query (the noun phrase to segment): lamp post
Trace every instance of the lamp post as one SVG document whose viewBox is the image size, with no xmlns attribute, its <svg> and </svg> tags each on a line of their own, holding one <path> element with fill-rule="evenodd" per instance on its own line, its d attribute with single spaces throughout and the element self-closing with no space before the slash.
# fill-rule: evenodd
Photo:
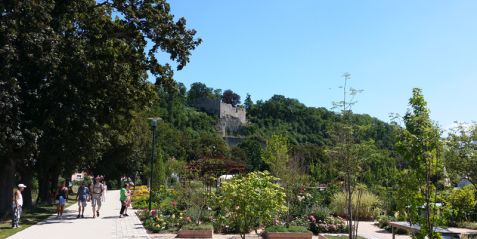
<svg viewBox="0 0 477 239">
<path fill-rule="evenodd" d="M 151 212 L 152 206 L 152 195 L 153 175 L 153 167 L 155 159 L 156 138 L 156 134 L 157 122 L 160 118 L 159 117 L 156 117 L 152 118 L 148 118 L 151 119 L 152 141 L 152 146 L 150 164 L 150 178 L 149 182 L 150 186 L 149 191 L 149 212 Z"/>
</svg>

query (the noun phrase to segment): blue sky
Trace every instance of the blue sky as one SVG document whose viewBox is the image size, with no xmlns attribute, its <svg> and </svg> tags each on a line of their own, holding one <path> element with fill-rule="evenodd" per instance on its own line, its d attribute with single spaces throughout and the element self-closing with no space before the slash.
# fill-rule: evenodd
<svg viewBox="0 0 477 239">
<path fill-rule="evenodd" d="M 182 71 L 176 72 L 175 78 L 189 87 L 191 83 L 199 81 L 215 88 L 232 89 L 245 98 L 246 93 L 250 93 L 254 101 L 261 99 L 266 100 L 276 93 L 297 99 L 309 106 L 332 108 L 332 101 L 340 100 L 341 93 L 338 87 L 342 82 L 343 73 L 348 72 L 352 74 L 351 85 L 365 91 L 357 97 L 358 102 L 353 111 L 359 113 L 366 113 L 387 121 L 389 112 L 404 114 L 413 87 L 421 87 L 431 110 L 431 118 L 447 129 L 454 121 L 468 121 L 477 120 L 475 93 L 477 86 L 477 1 L 450 1 L 438 0 L 426 1 L 326 0 L 301 0 L 297 1 L 269 0 L 212 1 L 202 0 L 170 0 L 171 9 L 174 16 L 186 18 L 189 27 L 196 29 L 203 42 L 193 53 L 191 61 Z"/>
</svg>

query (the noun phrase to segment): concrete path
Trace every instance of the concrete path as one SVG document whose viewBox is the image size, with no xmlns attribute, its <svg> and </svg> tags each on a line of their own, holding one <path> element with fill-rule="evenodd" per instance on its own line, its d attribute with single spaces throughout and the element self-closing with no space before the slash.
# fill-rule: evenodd
<svg viewBox="0 0 477 239">
<path fill-rule="evenodd" d="M 119 196 L 119 191 L 107 191 L 105 201 L 102 205 L 99 218 L 92 219 L 93 214 L 90 201 L 85 209 L 85 218 L 81 219 L 77 219 L 77 203 L 66 209 L 62 219 L 57 219 L 55 215 L 8 238 L 11 239 L 40 239 L 44 238 L 51 239 L 115 239 L 138 238 L 144 239 L 149 238 L 143 226 L 131 208 L 128 209 L 129 217 L 119 218 L 119 211 L 120 207 Z"/>
<path fill-rule="evenodd" d="M 389 232 L 374 225 L 375 222 L 359 221 L 358 235 L 364 237 L 368 239 L 392 239 L 392 233 Z M 409 239 L 412 238 L 408 235 L 400 235 L 396 234 L 396 239 Z"/>
</svg>

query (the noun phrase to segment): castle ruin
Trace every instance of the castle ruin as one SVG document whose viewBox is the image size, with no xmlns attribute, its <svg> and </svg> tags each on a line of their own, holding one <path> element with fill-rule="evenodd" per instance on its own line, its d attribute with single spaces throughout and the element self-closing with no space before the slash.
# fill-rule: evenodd
<svg viewBox="0 0 477 239">
<path fill-rule="evenodd" d="M 246 124 L 246 112 L 245 108 L 241 107 L 235 107 L 230 104 L 225 103 L 218 99 L 213 99 L 205 97 L 194 100 L 192 106 L 196 108 L 209 114 L 217 116 L 219 120 L 216 126 L 218 131 L 223 137 L 227 137 L 229 133 L 235 132 L 240 129 L 242 125 Z"/>
</svg>

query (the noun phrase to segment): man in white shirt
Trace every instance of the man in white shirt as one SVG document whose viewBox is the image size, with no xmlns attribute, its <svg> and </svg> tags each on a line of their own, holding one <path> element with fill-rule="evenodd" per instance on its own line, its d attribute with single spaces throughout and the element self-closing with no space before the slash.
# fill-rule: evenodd
<svg viewBox="0 0 477 239">
<path fill-rule="evenodd" d="M 21 215 L 22 212 L 23 200 L 21 192 L 27 187 L 23 184 L 19 184 L 17 190 L 16 189 L 14 194 L 13 201 L 13 213 L 12 224 L 12 228 L 18 228 L 19 226 L 19 222 Z"/>
</svg>

